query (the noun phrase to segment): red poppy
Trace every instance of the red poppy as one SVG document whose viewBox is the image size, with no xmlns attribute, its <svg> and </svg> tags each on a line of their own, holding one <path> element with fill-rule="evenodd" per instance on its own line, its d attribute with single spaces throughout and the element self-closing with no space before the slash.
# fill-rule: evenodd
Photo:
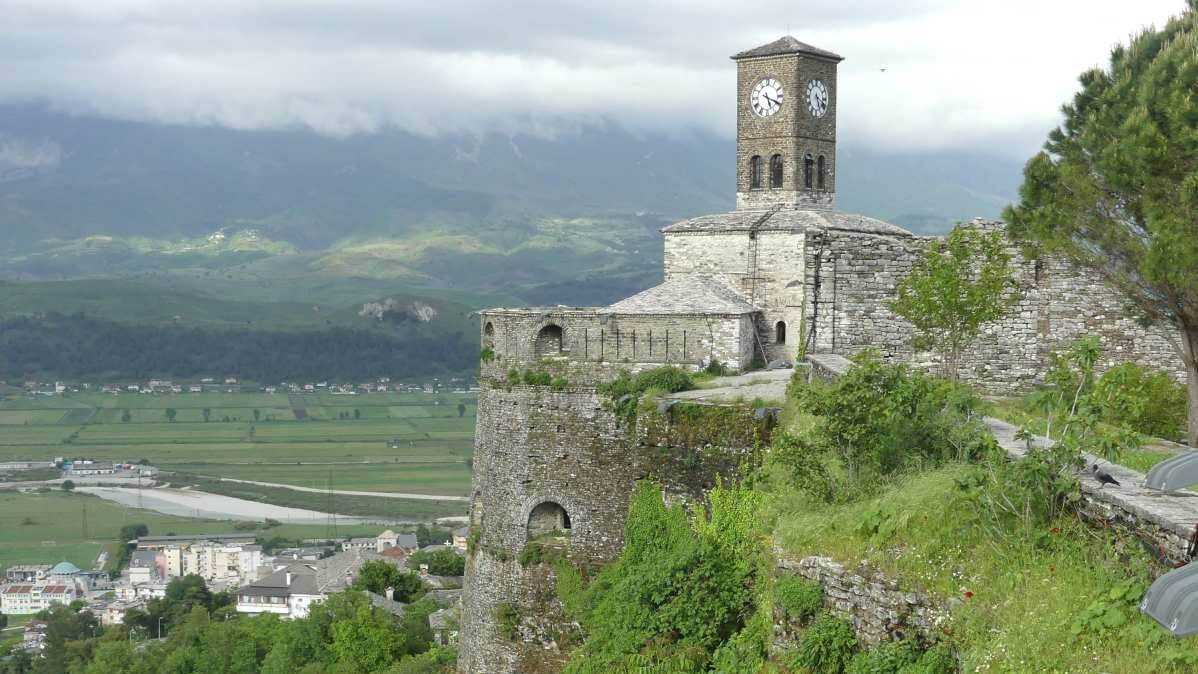
<svg viewBox="0 0 1198 674">
<path fill-rule="evenodd" d="M 1055 535 L 1059 535 L 1060 533 L 1060 528 L 1058 527 L 1054 527 L 1051 529 L 1051 533 Z"/>
<path fill-rule="evenodd" d="M 967 598 L 971 599 L 974 595 L 975 594 L 971 591 L 966 591 L 965 594 L 966 598 Z"/>
</svg>

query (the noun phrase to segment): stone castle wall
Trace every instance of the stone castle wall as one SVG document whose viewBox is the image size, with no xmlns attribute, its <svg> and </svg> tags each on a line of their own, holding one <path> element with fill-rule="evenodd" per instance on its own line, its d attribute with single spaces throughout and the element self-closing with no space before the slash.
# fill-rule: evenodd
<svg viewBox="0 0 1198 674">
<path fill-rule="evenodd" d="M 641 409 L 635 428 L 617 419 L 608 400 L 592 386 L 571 386 L 558 391 L 549 386 L 508 385 L 484 372 L 479 396 L 470 513 L 471 530 L 464 592 L 459 657 L 459 671 L 492 674 L 522 671 L 520 663 L 528 655 L 554 649 L 555 633 L 574 629 L 564 617 L 533 620 L 537 616 L 563 616 L 542 567 L 521 565 L 519 556 L 530 540 L 529 523 L 543 504 L 557 504 L 570 521 L 564 551 L 575 564 L 594 565 L 610 561 L 620 554 L 629 501 L 639 479 L 649 478 L 661 481 L 666 499 L 690 502 L 702 499 L 718 475 L 733 476 L 760 443 L 768 444 L 773 415 L 743 406 L 701 406 L 710 414 L 677 413 L 670 407 Z M 524 631 L 514 639 L 503 634 L 496 607 L 511 607 Z"/>
<path fill-rule="evenodd" d="M 1015 394 L 1042 384 L 1053 353 L 1090 334 L 1100 337 L 1104 350 L 1100 370 L 1128 360 L 1184 378 L 1171 338 L 1172 331 L 1163 327 L 1143 328 L 1124 307 L 1118 294 L 1091 272 L 1078 270 L 1059 260 L 1029 261 L 1010 248 L 1023 297 L 1006 318 L 986 326 L 962 358 L 959 378 L 993 394 Z M 894 296 L 895 288 L 933 239 L 920 237 L 905 238 L 830 231 L 811 233 L 807 244 L 805 341 L 807 352 L 849 354 L 871 347 L 879 349 L 885 357 L 909 359 L 926 368 L 936 367 L 934 354 L 913 352 L 913 328 L 885 306 Z M 974 222 L 975 227 L 996 227 L 993 223 Z"/>
<path fill-rule="evenodd" d="M 797 575 L 818 583 L 824 591 L 824 605 L 839 617 L 851 623 L 858 638 L 865 645 L 873 647 L 890 640 L 917 639 L 925 643 L 939 641 L 941 627 L 948 619 L 948 610 L 926 593 L 904 590 L 896 580 L 876 570 L 863 566 L 851 568 L 826 557 L 809 557 L 797 559 L 779 556 L 776 572 L 778 576 Z M 773 649 L 783 652 L 797 643 L 794 627 L 785 616 L 776 615 Z"/>
<path fill-rule="evenodd" d="M 670 364 L 695 367 L 700 367 L 714 360 L 739 370 L 747 367 L 753 358 L 751 343 L 746 343 L 745 334 L 753 335 L 754 325 L 751 317 L 689 314 L 659 315 L 629 315 L 601 313 L 596 310 L 499 310 L 482 312 L 482 344 L 491 348 L 496 356 L 511 367 L 536 367 L 546 358 L 565 358 L 581 364 L 610 364 L 633 370 Z"/>
<path fill-rule="evenodd" d="M 758 337 L 766 352 L 766 359 L 794 361 L 798 350 L 798 336 L 804 304 L 804 273 L 807 239 L 803 231 L 783 230 L 756 231 L 754 240 L 747 231 L 714 233 L 704 232 L 665 233 L 664 272 L 666 279 L 697 275 L 717 278 L 740 293 L 749 301 L 763 310 Z M 777 343 L 775 327 L 779 321 L 785 323 L 787 338 L 783 344 Z"/>
</svg>

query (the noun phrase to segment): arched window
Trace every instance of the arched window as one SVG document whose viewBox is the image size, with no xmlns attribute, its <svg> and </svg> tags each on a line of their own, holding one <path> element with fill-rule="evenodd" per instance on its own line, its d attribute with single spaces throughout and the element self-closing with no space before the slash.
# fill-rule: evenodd
<svg viewBox="0 0 1198 674">
<path fill-rule="evenodd" d="M 786 344 L 786 324 L 782 321 L 778 321 L 775 326 L 775 344 Z"/>
<path fill-rule="evenodd" d="M 810 190 L 813 186 L 813 180 L 814 160 L 811 154 L 805 154 L 804 163 L 804 187 Z"/>
<path fill-rule="evenodd" d="M 776 154 L 771 157 L 770 164 L 770 187 L 774 189 L 781 188 L 783 184 L 783 160 L 781 154 Z"/>
<path fill-rule="evenodd" d="M 490 349 L 494 348 L 495 329 L 492 323 L 488 321 L 484 327 L 483 348 Z"/>
<path fill-rule="evenodd" d="M 534 352 L 537 357 L 556 355 L 561 354 L 563 347 L 563 331 L 561 327 L 557 325 L 547 325 L 540 330 L 537 335 L 534 344 Z"/>
<path fill-rule="evenodd" d="M 817 181 L 818 188 L 822 190 L 826 189 L 826 163 L 824 155 L 819 155 L 817 162 Z"/>
<path fill-rule="evenodd" d="M 762 175 L 761 156 L 754 155 L 750 160 L 749 168 L 750 174 L 750 189 L 760 189 L 762 186 Z"/>
<path fill-rule="evenodd" d="M 567 532 L 571 530 L 571 521 L 569 515 L 563 507 L 555 502 L 547 501 L 540 504 L 533 508 L 529 515 L 527 526 L 527 536 L 529 540 L 555 532 Z"/>
</svg>

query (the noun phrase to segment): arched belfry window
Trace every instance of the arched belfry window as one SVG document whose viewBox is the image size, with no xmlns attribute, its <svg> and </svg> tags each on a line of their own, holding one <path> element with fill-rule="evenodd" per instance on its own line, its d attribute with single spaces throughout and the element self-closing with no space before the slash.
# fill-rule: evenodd
<svg viewBox="0 0 1198 674">
<path fill-rule="evenodd" d="M 804 187 L 810 190 L 813 186 L 813 182 L 814 160 L 812 155 L 808 153 L 804 158 Z"/>
<path fill-rule="evenodd" d="M 775 344 L 786 344 L 786 324 L 782 321 L 778 321 L 775 326 Z"/>
<path fill-rule="evenodd" d="M 483 347 L 487 349 L 493 349 L 495 340 L 495 331 L 493 323 L 488 321 L 484 327 Z"/>
<path fill-rule="evenodd" d="M 824 156 L 820 155 L 817 160 L 817 182 L 818 188 L 822 190 L 826 189 L 826 161 Z"/>
<path fill-rule="evenodd" d="M 755 155 L 751 157 L 749 164 L 750 180 L 750 189 L 758 189 L 762 188 L 762 161 L 760 156 Z"/>
<path fill-rule="evenodd" d="M 771 157 L 770 164 L 770 187 L 773 189 L 781 188 L 783 185 L 783 160 L 781 154 L 775 154 Z"/>
</svg>

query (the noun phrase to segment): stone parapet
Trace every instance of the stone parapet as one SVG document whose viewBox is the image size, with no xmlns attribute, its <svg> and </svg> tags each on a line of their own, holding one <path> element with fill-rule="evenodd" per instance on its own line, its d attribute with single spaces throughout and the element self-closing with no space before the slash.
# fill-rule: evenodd
<svg viewBox="0 0 1198 674">
<path fill-rule="evenodd" d="M 866 566 L 850 568 L 827 557 L 809 557 L 797 559 L 780 556 L 777 565 L 777 575 L 798 575 L 818 583 L 823 589 L 825 606 L 835 614 L 851 623 L 862 644 L 872 647 L 889 640 L 918 638 L 926 643 L 938 640 L 941 627 L 947 619 L 949 610 L 939 605 L 929 594 L 902 590 L 898 581 Z M 785 650 L 796 643 L 795 628 L 785 616 L 776 615 L 774 649 Z"/>
</svg>

